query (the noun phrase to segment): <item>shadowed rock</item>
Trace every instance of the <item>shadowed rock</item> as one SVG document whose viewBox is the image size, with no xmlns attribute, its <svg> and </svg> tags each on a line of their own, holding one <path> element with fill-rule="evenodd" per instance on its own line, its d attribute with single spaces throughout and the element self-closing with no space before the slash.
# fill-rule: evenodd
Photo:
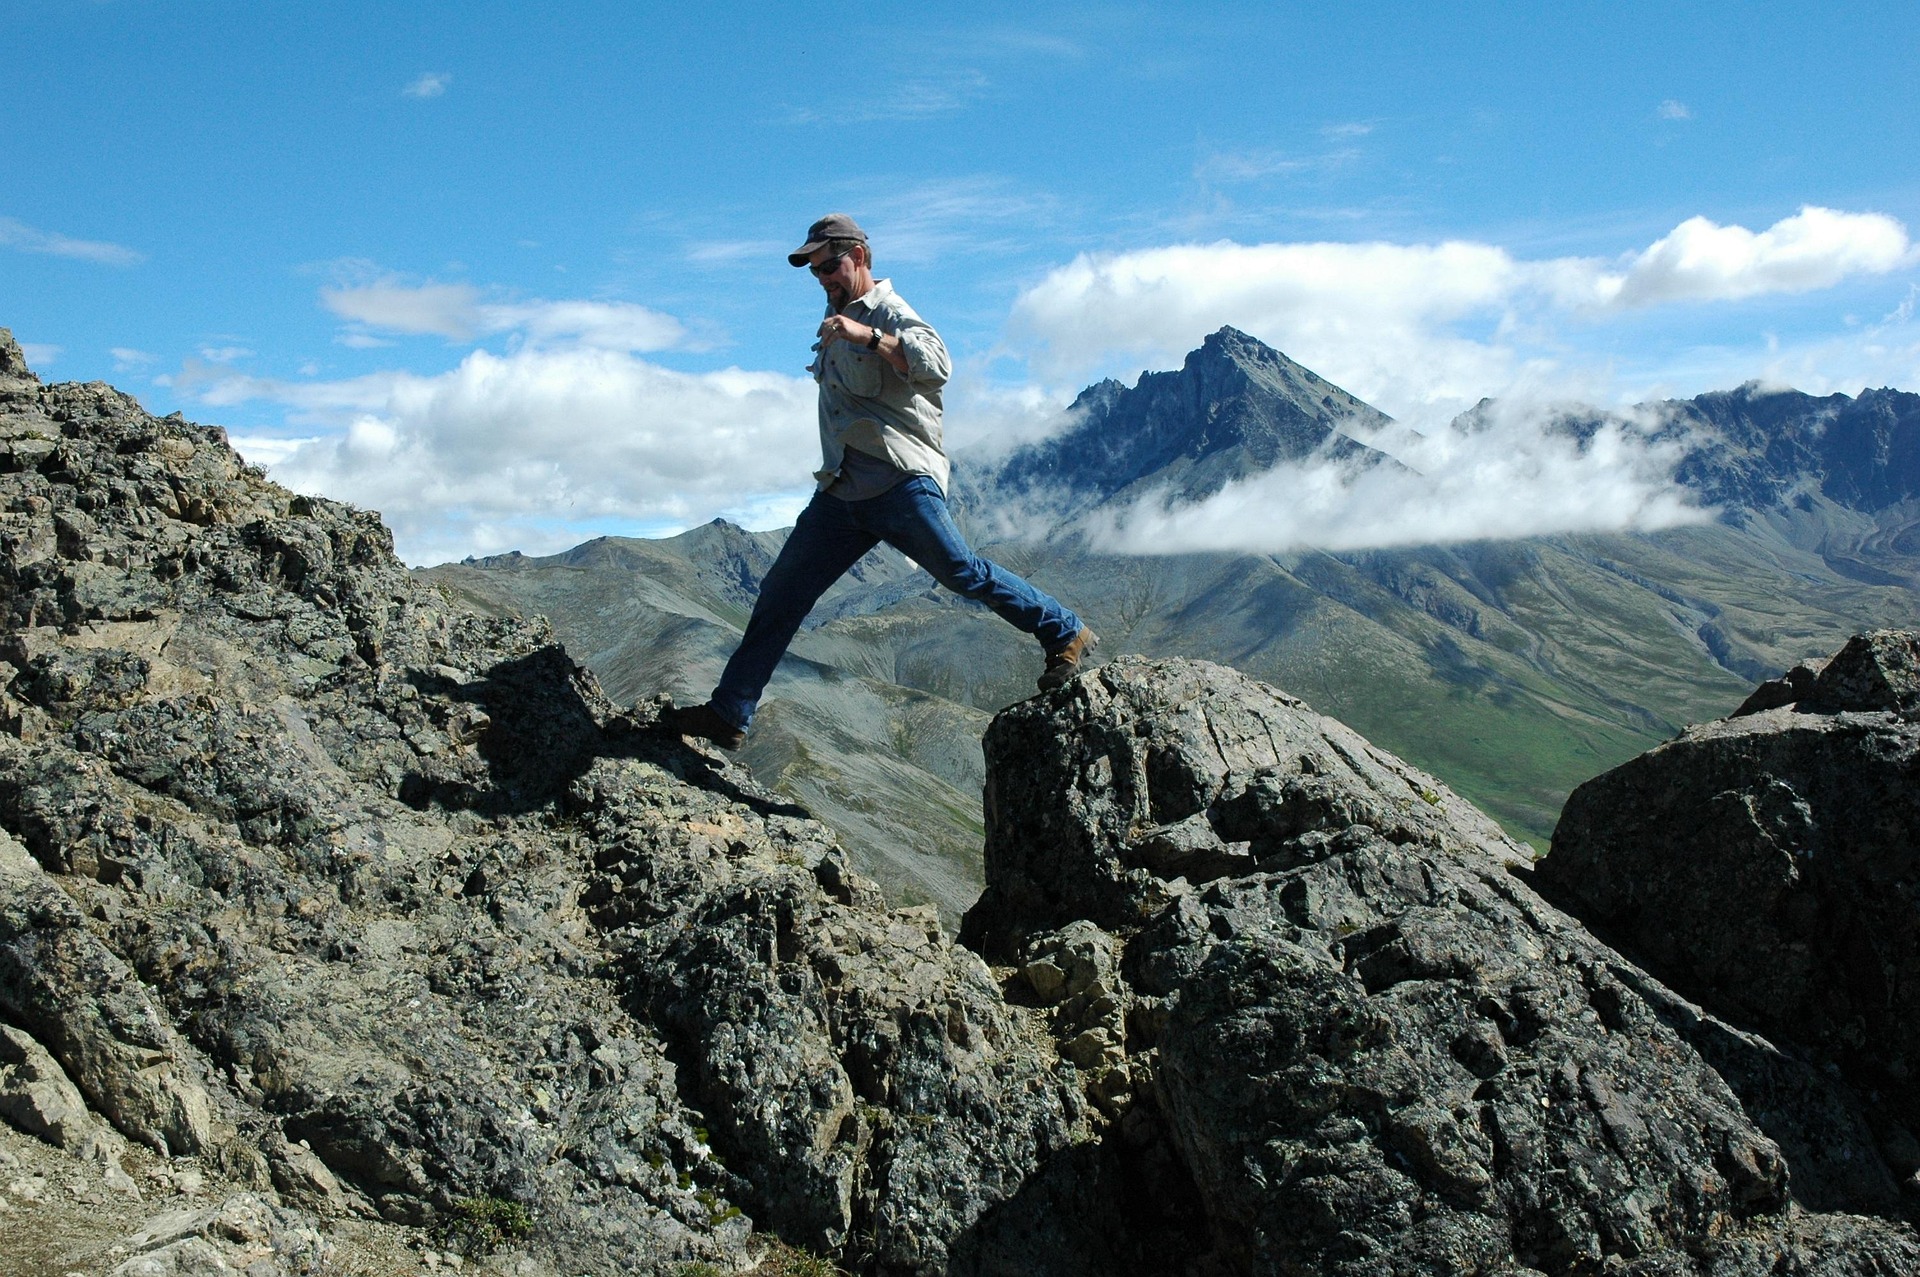
<svg viewBox="0 0 1920 1277">
<path fill-rule="evenodd" d="M 1811 1127 L 1807 1140 L 1835 1147 L 1834 1177 L 1904 1180 L 1911 1209 L 1920 1162 L 1920 1098 L 1912 1075 L 1920 1063 L 1920 913 L 1913 894 L 1920 877 L 1920 800 L 1913 783 L 1919 760 L 1920 639 L 1908 632 L 1882 631 L 1855 637 L 1826 663 L 1809 663 L 1778 682 L 1797 694 L 1755 710 L 1769 683 L 1732 718 L 1690 728 L 1677 739 L 1581 787 L 1570 799 L 1539 878 L 1547 891 L 1679 991 L 1728 1019 L 1757 1030 L 1789 1052 L 1787 1061 L 1840 1097 L 1823 1101 L 1824 1110 L 1846 1109 L 1873 1130 L 1871 1140 L 1837 1138 L 1791 1102 L 1773 1106 L 1787 1119 Z M 1837 1087 L 1825 1065 L 1835 1066 L 1852 1087 Z"/>
</svg>

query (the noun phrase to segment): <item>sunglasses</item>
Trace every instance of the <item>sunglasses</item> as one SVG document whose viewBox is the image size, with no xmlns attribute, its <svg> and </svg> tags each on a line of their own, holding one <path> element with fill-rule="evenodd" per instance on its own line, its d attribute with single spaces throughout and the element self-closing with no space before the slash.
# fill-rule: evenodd
<svg viewBox="0 0 1920 1277">
<path fill-rule="evenodd" d="M 847 257 L 849 253 L 841 253 L 829 259 L 823 263 L 809 263 L 809 269 L 815 277 L 822 278 L 835 273 L 839 270 L 841 262 Z"/>
</svg>

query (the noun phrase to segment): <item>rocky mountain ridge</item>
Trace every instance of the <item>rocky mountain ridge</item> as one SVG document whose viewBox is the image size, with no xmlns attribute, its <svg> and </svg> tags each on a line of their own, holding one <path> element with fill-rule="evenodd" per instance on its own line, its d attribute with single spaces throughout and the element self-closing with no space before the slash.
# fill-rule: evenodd
<svg viewBox="0 0 1920 1277">
<path fill-rule="evenodd" d="M 476 615 L 400 567 L 377 517 L 280 489 L 240 463 L 217 430 L 149 415 L 106 386 L 39 386 L 0 338 L 0 1027 L 0 1113 L 93 1166 L 97 1192 L 126 1197 L 124 1140 L 236 1190 L 203 1210 L 50 1259 L 63 1273 L 352 1272 L 342 1230 L 373 1217 L 502 1274 L 779 1271 L 799 1245 L 860 1274 L 1660 1274 L 1894 1274 L 1920 1267 L 1906 1194 L 1848 1085 L 1674 992 L 1532 893 L 1523 849 L 1447 786 L 1289 696 L 1217 665 L 1125 657 L 1000 715 L 987 735 L 988 889 L 956 945 L 930 909 L 889 910 L 826 829 L 728 763 L 652 730 L 657 701 L 619 709 L 542 625 Z M 32 1236 L 37 1199 L 7 1190 L 11 1236 Z M 496 1254 L 454 1224 L 499 1219 Z M 1833 713 L 1872 716 L 1882 738 L 1905 720 L 1847 702 Z"/>
<path fill-rule="evenodd" d="M 1179 370 L 1143 373 L 1133 388 L 1108 378 L 1082 391 L 1066 412 L 1071 424 L 1063 433 L 1018 450 L 977 478 L 961 471 L 956 500 L 980 511 L 998 501 L 1038 499 L 1062 515 L 1120 497 L 1141 483 L 1164 488 L 1177 500 L 1193 501 L 1215 493 L 1228 483 L 1285 463 L 1317 456 L 1363 467 L 1392 462 L 1356 438 L 1391 423 L 1384 414 L 1247 334 L 1224 326 L 1190 353 Z"/>
</svg>

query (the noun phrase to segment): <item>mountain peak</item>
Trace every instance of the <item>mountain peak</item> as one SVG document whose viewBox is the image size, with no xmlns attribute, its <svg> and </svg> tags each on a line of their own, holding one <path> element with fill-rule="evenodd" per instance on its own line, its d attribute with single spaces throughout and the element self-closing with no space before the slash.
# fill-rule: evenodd
<svg viewBox="0 0 1920 1277">
<path fill-rule="evenodd" d="M 1179 370 L 1143 372 L 1133 388 L 1108 378 L 1085 389 L 1069 410 L 1079 419 L 1067 432 L 1014 454 L 999 470 L 998 484 L 1021 492 L 1045 486 L 1063 490 L 1074 500 L 1102 501 L 1134 485 L 1166 486 L 1188 501 L 1207 496 L 1236 479 L 1319 453 L 1381 458 L 1346 434 L 1349 425 L 1379 426 L 1390 421 L 1385 415 L 1256 338 L 1231 326 L 1222 326 L 1187 354 Z"/>
<path fill-rule="evenodd" d="M 1187 366 L 1208 356 L 1223 357 L 1237 360 L 1247 358 L 1263 361 L 1275 357 L 1286 359 L 1279 351 L 1243 331 L 1228 325 L 1220 328 L 1203 339 L 1202 345 L 1189 353 L 1186 359 Z"/>
</svg>

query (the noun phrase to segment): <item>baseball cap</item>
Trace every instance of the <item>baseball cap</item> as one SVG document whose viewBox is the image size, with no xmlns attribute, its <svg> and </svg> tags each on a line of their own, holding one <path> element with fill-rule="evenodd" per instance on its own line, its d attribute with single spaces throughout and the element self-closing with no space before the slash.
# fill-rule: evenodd
<svg viewBox="0 0 1920 1277">
<path fill-rule="evenodd" d="M 814 222 L 808 229 L 806 243 L 789 255 L 789 263 L 795 267 L 802 267 L 808 264 L 812 254 L 832 240 L 853 240 L 864 244 L 868 242 L 867 235 L 850 216 L 842 213 L 831 213 Z"/>
</svg>

